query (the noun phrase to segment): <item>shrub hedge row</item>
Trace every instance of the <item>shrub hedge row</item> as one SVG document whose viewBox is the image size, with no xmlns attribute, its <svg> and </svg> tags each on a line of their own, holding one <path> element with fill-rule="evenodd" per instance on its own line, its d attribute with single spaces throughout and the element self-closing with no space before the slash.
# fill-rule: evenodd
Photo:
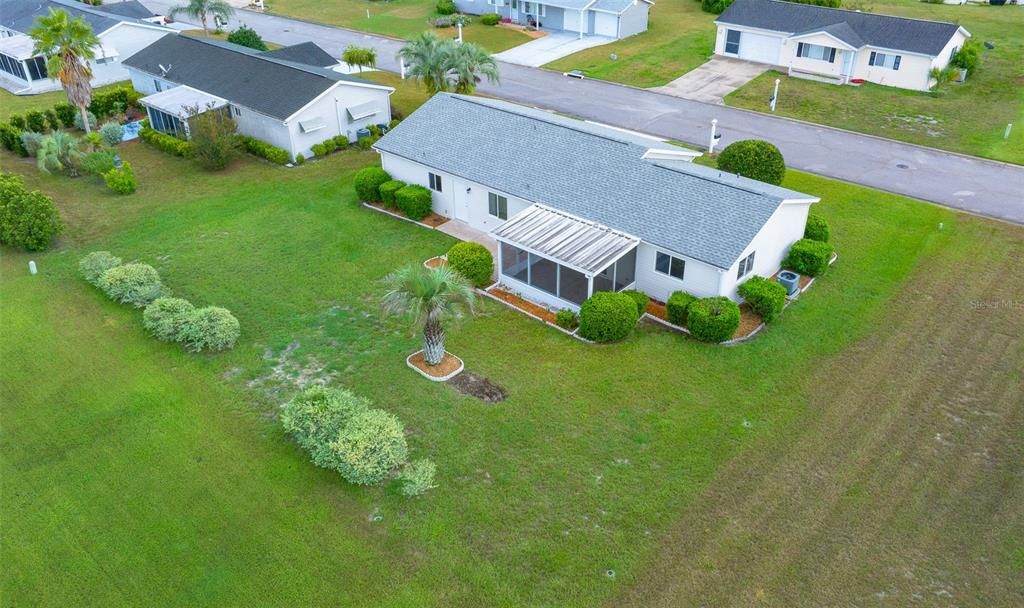
<svg viewBox="0 0 1024 608">
<path fill-rule="evenodd" d="M 780 284 L 764 277 L 754 276 L 740 285 L 738 289 L 739 295 L 745 299 L 752 309 L 760 315 L 765 323 L 769 323 L 776 319 L 785 306 L 786 294 L 786 289 Z"/>
<path fill-rule="evenodd" d="M 814 214 L 809 214 L 806 222 L 805 229 L 804 238 L 817 241 L 826 242 L 830 241 L 830 228 L 828 223 L 822 216 Z"/>
<path fill-rule="evenodd" d="M 242 148 L 249 153 L 279 165 L 286 165 L 290 160 L 290 156 L 288 151 L 277 147 L 250 136 L 240 134 L 236 136 Z"/>
<path fill-rule="evenodd" d="M 139 138 L 143 141 L 167 153 L 184 158 L 190 158 L 192 155 L 192 146 L 190 142 L 178 138 L 158 131 L 148 127 L 143 127 L 139 132 Z"/>
<path fill-rule="evenodd" d="M 638 317 L 642 317 L 646 313 L 648 304 L 649 304 L 650 300 L 649 296 L 645 293 L 637 290 L 625 290 L 620 292 L 631 298 L 636 304 L 638 312 Z"/>
<path fill-rule="evenodd" d="M 801 274 L 812 276 L 818 276 L 825 272 L 834 250 L 830 244 L 826 242 L 804 238 L 793 244 L 782 264 L 786 268 Z"/>
<path fill-rule="evenodd" d="M 396 204 L 401 211 L 409 218 L 417 221 L 426 217 L 431 213 L 432 207 L 432 195 L 430 190 L 422 186 L 416 185 L 407 185 L 395 193 Z"/>
<path fill-rule="evenodd" d="M 353 186 L 360 200 L 367 202 L 381 202 L 380 186 L 386 182 L 391 181 L 390 175 L 380 167 L 366 167 L 356 172 L 353 179 Z"/>
<path fill-rule="evenodd" d="M 378 189 L 382 203 L 386 206 L 393 208 L 397 207 L 396 196 L 397 192 L 407 185 L 405 182 L 397 180 L 391 180 L 381 184 Z"/>
</svg>

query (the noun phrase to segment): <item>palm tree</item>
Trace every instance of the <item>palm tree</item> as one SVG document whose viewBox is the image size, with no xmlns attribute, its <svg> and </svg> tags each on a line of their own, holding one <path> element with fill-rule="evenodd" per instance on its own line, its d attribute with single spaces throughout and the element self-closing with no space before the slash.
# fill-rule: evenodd
<svg viewBox="0 0 1024 608">
<path fill-rule="evenodd" d="M 60 81 L 70 103 L 78 108 L 81 115 L 85 132 L 89 133 L 88 106 L 91 102 L 92 89 L 91 84 L 92 71 L 89 61 L 95 58 L 95 49 L 99 42 L 90 25 L 81 16 L 72 20 L 67 11 L 50 9 L 48 16 L 38 16 L 36 25 L 29 31 L 29 35 L 35 40 L 33 53 L 43 55 L 46 59 L 46 66 L 49 77 Z"/>
<path fill-rule="evenodd" d="M 448 90 L 448 54 L 453 43 L 442 39 L 432 32 L 424 31 L 410 41 L 398 52 L 398 57 L 406 64 L 408 75 L 424 84 L 429 95 Z"/>
<path fill-rule="evenodd" d="M 359 47 L 355 45 L 351 45 L 344 50 L 342 60 L 350 66 L 357 66 L 360 72 L 365 68 L 376 68 L 377 51 L 372 48 L 366 47 Z"/>
<path fill-rule="evenodd" d="M 493 56 L 482 47 L 474 43 L 455 43 L 448 53 L 447 69 L 450 80 L 454 81 L 454 92 L 464 94 L 472 94 L 482 77 L 486 77 L 489 82 L 496 83 L 499 79 L 498 65 Z"/>
<path fill-rule="evenodd" d="M 219 17 L 222 21 L 226 21 L 234 14 L 234 10 L 229 3 L 224 0 L 188 0 L 187 4 L 172 8 L 169 12 L 170 17 L 175 18 L 179 15 L 183 14 L 200 20 L 203 28 L 204 36 L 208 38 L 208 19 L 210 16 Z"/>
<path fill-rule="evenodd" d="M 61 172 L 73 177 L 78 175 L 77 166 L 83 155 L 79 147 L 79 141 L 73 136 L 63 131 L 53 131 L 52 133 L 41 138 L 38 144 L 37 154 L 37 165 L 40 171 L 49 174 L 57 172 Z"/>
<path fill-rule="evenodd" d="M 382 311 L 388 315 L 407 315 L 415 326 L 423 323 L 423 343 L 424 357 L 428 366 L 438 365 L 442 360 L 445 352 L 444 345 L 445 334 L 442 322 L 445 318 L 458 317 L 463 310 L 474 313 L 475 295 L 473 288 L 460 274 L 449 267 L 426 268 L 421 265 L 413 265 L 401 269 L 384 278 L 387 290 L 382 299 Z"/>
</svg>

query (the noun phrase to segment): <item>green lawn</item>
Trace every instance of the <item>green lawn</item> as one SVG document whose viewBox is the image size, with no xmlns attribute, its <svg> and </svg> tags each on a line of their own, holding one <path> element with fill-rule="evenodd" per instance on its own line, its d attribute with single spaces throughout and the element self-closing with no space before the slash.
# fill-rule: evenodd
<svg viewBox="0 0 1024 608">
<path fill-rule="evenodd" d="M 273 13 L 399 38 L 408 39 L 425 30 L 432 30 L 442 36 L 453 37 L 457 35 L 457 28 L 434 28 L 426 21 L 436 15 L 436 0 L 400 0 L 385 2 L 365 0 L 347 0 L 343 2 L 323 2 L 315 0 L 277 0 L 268 6 Z M 516 30 L 482 25 L 476 17 L 471 17 L 473 22 L 464 28 L 464 39 L 481 45 L 490 51 L 496 53 L 529 41 L 529 37 L 524 33 Z"/>
<path fill-rule="evenodd" d="M 490 406 L 423 379 L 403 363 L 419 342 L 402 323 L 379 318 L 380 278 L 396 267 L 442 253 L 454 242 L 443 235 L 359 207 L 350 186 L 352 171 L 377 161 L 372 152 L 346 151 L 292 170 L 245 158 L 223 173 L 209 174 L 136 142 L 120 151 L 136 167 L 140 190 L 131 197 L 114 197 L 92 182 L 40 175 L 30 162 L 0 155 L 3 166 L 54 197 L 70 229 L 54 250 L 41 254 L 0 251 L 0 371 L 2 499 L 0 592 L 10 605 L 94 605 L 591 606 L 649 586 L 646 573 L 658 570 L 663 539 L 690 546 L 676 529 L 699 511 L 721 472 L 742 465 L 754 471 L 782 466 L 768 455 L 806 434 L 837 367 L 908 318 L 906 308 L 931 297 L 918 283 L 922 276 L 982 290 L 997 275 L 1000 298 L 1024 289 L 1017 267 L 1024 231 L 892 195 L 792 172 L 784 185 L 823 196 L 817 210 L 831 221 L 841 261 L 773 326 L 739 348 L 708 347 L 647 325 L 623 343 L 599 348 L 583 344 L 503 307 L 487 303 L 479 317 L 451 327 L 448 346 L 474 370 L 507 388 L 510 399 Z M 440 487 L 418 500 L 403 499 L 392 486 L 359 489 L 312 465 L 279 429 L 273 414 L 303 379 L 325 378 L 367 396 L 405 421 L 413 453 L 438 463 Z M 231 353 L 196 357 L 145 336 L 138 311 L 112 304 L 77 276 L 77 258 L 99 248 L 155 265 L 178 296 L 231 308 L 243 326 L 240 343 Z M 1024 550 L 1024 516 L 1017 507 L 1021 480 L 1011 475 L 1004 484 L 972 488 L 970 509 L 917 512 L 886 522 L 905 541 L 908 568 L 924 558 L 913 550 L 940 520 L 948 528 L 991 522 L 1001 545 L 973 544 L 964 571 L 983 560 L 990 577 L 1005 581 L 1021 572 L 1010 557 Z M 1024 367 L 1020 317 L 1007 307 L 985 315 L 1000 333 L 980 324 L 964 353 L 976 386 Z M 922 340 L 938 340 L 967 299 L 904 328 Z M 958 592 L 963 602 L 1012 605 L 1018 592 L 1010 585 Z M 787 589 L 807 573 L 782 560 L 764 579 Z M 841 401 L 845 413 L 873 412 L 875 394 L 869 391 Z M 863 568 L 849 584 L 876 590 L 887 574 Z M 1020 437 L 1021 418 L 994 416 L 983 423 Z M 987 409 L 1001 412 L 1019 396 L 1012 391 L 987 395 Z M 993 444 L 989 451 L 999 470 L 1020 461 Z M 820 556 L 838 575 L 846 565 L 839 553 Z M 884 440 L 844 454 L 888 453 Z M 972 262 L 932 268 L 927 262 L 939 256 Z M 842 372 L 871 386 L 876 379 L 851 366 Z M 913 391 L 892 396 L 900 402 L 929 404 Z M 763 506 L 784 521 L 789 510 L 767 501 Z M 988 343 L 998 344 L 999 363 L 990 369 Z M 851 600 L 838 594 L 819 603 L 834 606 Z M 25 272 L 29 258 L 40 264 L 38 277 Z M 930 475 L 907 462 L 906 475 Z M 869 511 L 850 515 L 871 522 Z"/>
<path fill-rule="evenodd" d="M 0 88 L 0 120 L 5 121 L 13 114 L 23 113 L 32 109 L 44 110 L 51 108 L 59 102 L 67 102 L 67 97 L 63 90 L 59 90 L 35 95 L 15 95 Z M 130 81 L 123 81 L 95 89 L 97 92 L 116 87 L 127 85 Z"/>
</svg>

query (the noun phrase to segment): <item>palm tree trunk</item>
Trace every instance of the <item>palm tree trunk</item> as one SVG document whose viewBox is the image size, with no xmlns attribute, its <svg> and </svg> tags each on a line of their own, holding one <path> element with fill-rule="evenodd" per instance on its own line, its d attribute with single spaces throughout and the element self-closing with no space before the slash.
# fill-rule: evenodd
<svg viewBox="0 0 1024 608">
<path fill-rule="evenodd" d="M 207 16 L 204 12 L 201 16 L 201 21 L 203 29 L 204 35 L 204 37 L 209 37 L 207 23 Z"/>
<path fill-rule="evenodd" d="M 79 109 L 82 120 L 83 128 L 86 134 L 90 134 L 90 126 L 88 118 L 88 111 L 87 106 L 83 105 L 79 105 Z"/>
<path fill-rule="evenodd" d="M 443 326 L 438 318 L 428 317 L 424 325 L 424 336 L 423 343 L 424 357 L 428 366 L 438 365 L 442 361 L 444 354 L 444 342 L 445 336 Z"/>
</svg>

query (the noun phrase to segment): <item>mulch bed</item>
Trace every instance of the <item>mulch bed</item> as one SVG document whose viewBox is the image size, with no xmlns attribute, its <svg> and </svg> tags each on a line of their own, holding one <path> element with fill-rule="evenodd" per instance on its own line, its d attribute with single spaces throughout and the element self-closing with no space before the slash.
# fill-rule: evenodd
<svg viewBox="0 0 1024 608">
<path fill-rule="evenodd" d="M 428 216 L 416 221 L 429 226 L 435 228 L 449 221 L 449 219 L 432 212 Z M 409 219 L 403 212 L 398 209 L 389 207 L 377 202 L 367 202 L 366 204 L 381 210 Z"/>
<path fill-rule="evenodd" d="M 442 267 L 447 266 L 447 260 L 440 256 L 436 256 L 427 260 L 424 265 L 429 268 L 438 268 Z"/>
<path fill-rule="evenodd" d="M 800 291 L 807 287 L 811 282 L 815 278 L 808 275 L 800 274 L 799 285 Z M 776 281 L 778 277 L 779 273 L 784 272 L 781 270 L 770 278 L 772 281 Z"/>
<path fill-rule="evenodd" d="M 418 369 L 431 376 L 438 378 L 444 377 L 458 369 L 460 365 L 460 360 L 452 355 L 446 352 L 440 363 L 434 366 L 428 366 L 426 363 L 424 353 L 421 351 L 412 356 L 409 361 Z"/>
<path fill-rule="evenodd" d="M 501 387 L 493 383 L 486 378 L 468 371 L 458 375 L 447 381 L 450 384 L 460 392 L 467 395 L 475 397 L 487 403 L 496 403 L 502 401 L 507 398 L 507 392 Z"/>
<path fill-rule="evenodd" d="M 668 321 L 666 304 L 657 300 L 651 299 L 648 304 L 647 309 L 647 313 L 658 318 L 667 321 Z"/>
<path fill-rule="evenodd" d="M 732 339 L 736 339 L 748 336 L 760 326 L 762 322 L 762 317 L 751 309 L 749 305 L 745 303 L 739 306 L 741 316 L 739 325 Z"/>
<path fill-rule="evenodd" d="M 554 323 L 556 318 L 554 313 L 543 307 L 497 287 L 493 287 L 486 292 L 497 298 L 537 317 L 547 322 Z"/>
</svg>

